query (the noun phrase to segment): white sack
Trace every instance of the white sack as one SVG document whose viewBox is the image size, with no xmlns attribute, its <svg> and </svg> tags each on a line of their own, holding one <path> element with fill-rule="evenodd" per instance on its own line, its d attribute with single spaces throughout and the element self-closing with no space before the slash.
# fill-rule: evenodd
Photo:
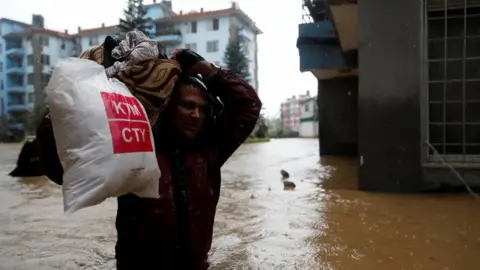
<svg viewBox="0 0 480 270">
<path fill-rule="evenodd" d="M 159 194 L 158 189 L 158 182 L 161 173 L 155 156 L 153 136 L 146 112 L 138 100 L 133 96 L 125 85 L 116 79 L 108 79 L 102 66 L 92 61 L 76 58 L 67 58 L 59 61 L 48 84 L 46 91 L 58 154 L 64 171 L 63 180 L 63 195 L 65 212 L 72 213 L 80 209 L 98 204 L 110 197 L 116 197 L 132 192 L 141 197 L 157 198 Z"/>
</svg>

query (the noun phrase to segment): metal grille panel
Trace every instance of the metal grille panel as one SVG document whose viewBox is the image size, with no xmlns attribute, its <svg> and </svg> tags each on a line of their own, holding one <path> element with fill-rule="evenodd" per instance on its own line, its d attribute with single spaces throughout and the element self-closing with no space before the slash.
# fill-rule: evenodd
<svg viewBox="0 0 480 270">
<path fill-rule="evenodd" d="M 480 163 L 480 0 L 426 0 L 427 38 L 427 50 L 428 70 L 427 75 L 428 95 L 428 141 L 447 161 L 459 163 Z M 428 157 L 428 162 L 440 162 L 440 158 L 435 156 L 433 150 L 429 150 Z"/>
</svg>

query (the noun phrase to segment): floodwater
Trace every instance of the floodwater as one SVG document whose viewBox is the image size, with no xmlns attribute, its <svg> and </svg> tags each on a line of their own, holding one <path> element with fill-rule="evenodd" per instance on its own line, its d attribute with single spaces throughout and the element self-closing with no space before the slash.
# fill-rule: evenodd
<svg viewBox="0 0 480 270">
<path fill-rule="evenodd" d="M 211 254 L 212 269 L 270 269 L 387 270 L 414 269 L 437 270 L 480 270 L 480 202 L 465 194 L 455 195 L 400 195 L 364 193 L 355 190 L 357 169 L 356 160 L 324 157 L 319 163 L 317 141 L 309 139 L 285 139 L 242 146 L 223 169 L 223 188 L 217 213 L 213 248 Z M 20 145 L 0 145 L 0 269 L 114 269 L 114 246 L 116 235 L 114 223 L 116 205 L 114 199 L 97 206 L 82 210 L 70 216 L 63 215 L 61 189 L 45 179 L 15 179 L 5 176 L 14 165 Z M 287 170 L 296 184 L 296 190 L 284 190 L 279 173 L 281 169 Z"/>
</svg>

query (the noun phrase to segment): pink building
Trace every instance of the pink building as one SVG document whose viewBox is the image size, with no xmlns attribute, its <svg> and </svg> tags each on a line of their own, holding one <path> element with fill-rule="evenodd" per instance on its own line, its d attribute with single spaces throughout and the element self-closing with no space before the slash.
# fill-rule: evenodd
<svg viewBox="0 0 480 270">
<path fill-rule="evenodd" d="M 301 109 L 300 102 L 307 99 L 311 97 L 308 90 L 305 95 L 293 96 L 285 101 L 286 102 L 281 103 L 281 118 L 283 130 L 285 133 L 293 135 L 298 135 L 299 130 L 300 126 L 300 121 Z"/>
</svg>

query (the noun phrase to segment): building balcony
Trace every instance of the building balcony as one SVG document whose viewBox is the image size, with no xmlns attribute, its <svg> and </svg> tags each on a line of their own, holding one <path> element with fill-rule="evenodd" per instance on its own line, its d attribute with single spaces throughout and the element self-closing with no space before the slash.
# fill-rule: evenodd
<svg viewBox="0 0 480 270">
<path fill-rule="evenodd" d="M 15 85 L 13 86 L 8 86 L 6 87 L 6 91 L 10 93 L 25 93 L 27 91 L 27 87 L 24 85 Z"/>
<path fill-rule="evenodd" d="M 181 32 L 177 30 L 172 30 L 174 29 L 171 30 L 157 31 L 156 35 L 154 39 L 155 40 L 160 42 L 161 43 L 175 45 L 175 44 L 179 44 L 182 42 L 183 38 Z"/>
<path fill-rule="evenodd" d="M 356 73 L 358 66 L 358 45 L 356 25 L 351 24 L 356 23 L 355 19 L 345 18 L 349 16 L 356 18 L 356 4 L 351 4 L 353 0 L 339 0 L 335 1 L 313 0 L 303 0 L 304 11 L 310 14 L 305 16 L 309 19 L 309 21 L 299 25 L 299 36 L 297 42 L 300 58 L 300 72 L 310 71 L 319 79 L 326 79 L 339 76 L 347 76 Z M 341 29 L 337 28 L 340 24 Z M 340 34 L 339 30 L 343 30 Z M 349 29 L 351 27 L 355 29 Z"/>
<path fill-rule="evenodd" d="M 6 56 L 11 57 L 22 57 L 26 54 L 25 49 L 21 48 L 10 48 L 6 50 Z"/>
<path fill-rule="evenodd" d="M 300 59 L 300 71 L 311 71 L 317 69 L 335 69 L 344 68 L 346 65 L 342 54 L 342 50 L 332 22 L 328 20 L 302 24 L 299 25 L 299 36 L 297 42 L 297 47 L 299 51 Z"/>
<path fill-rule="evenodd" d="M 7 67 L 6 69 L 6 73 L 9 74 L 25 74 L 26 72 L 26 66 L 10 66 L 12 67 Z"/>
<path fill-rule="evenodd" d="M 29 105 L 28 107 L 26 103 L 16 103 L 12 104 L 8 104 L 7 109 L 9 112 L 13 112 L 28 111 L 29 109 Z"/>
</svg>

